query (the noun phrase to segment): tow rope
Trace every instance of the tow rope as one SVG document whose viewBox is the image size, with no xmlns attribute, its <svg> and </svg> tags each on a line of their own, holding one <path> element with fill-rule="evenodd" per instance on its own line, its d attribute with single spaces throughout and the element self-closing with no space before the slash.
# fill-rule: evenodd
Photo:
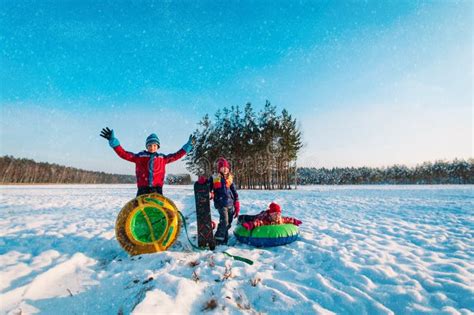
<svg viewBox="0 0 474 315">
<path fill-rule="evenodd" d="M 229 254 L 229 253 L 225 251 L 221 252 L 221 253 L 235 260 L 240 261 L 246 263 L 250 265 L 253 265 L 254 262 L 251 260 L 250 259 L 235 255 Z M 203 249 L 193 244 L 189 237 L 187 227 L 187 223 L 185 218 L 183 214 L 179 211 L 178 212 L 183 220 L 183 224 L 185 231 L 185 232 L 187 239 L 190 244 L 194 249 L 202 251 Z"/>
</svg>

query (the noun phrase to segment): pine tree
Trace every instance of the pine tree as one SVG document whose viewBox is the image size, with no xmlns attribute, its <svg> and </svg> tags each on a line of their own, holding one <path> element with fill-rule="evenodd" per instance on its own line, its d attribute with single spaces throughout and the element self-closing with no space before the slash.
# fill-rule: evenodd
<svg viewBox="0 0 474 315">
<path fill-rule="evenodd" d="M 243 113 L 238 106 L 225 107 L 215 113 L 213 122 L 207 114 L 199 123 L 199 127 L 194 133 L 195 147 L 186 158 L 188 170 L 198 175 L 210 175 L 215 167 L 215 161 L 221 156 L 227 158 L 231 164 L 236 184 L 244 188 L 257 189 L 289 188 L 291 178 L 289 165 L 292 160 L 296 160 L 297 154 L 301 147 L 301 132 L 297 126 L 296 122 L 287 111 L 283 111 L 281 116 L 277 116 L 275 107 L 268 100 L 257 116 L 250 103 L 246 103 Z M 204 171 L 198 164 L 202 160 L 207 161 L 212 166 Z"/>
</svg>

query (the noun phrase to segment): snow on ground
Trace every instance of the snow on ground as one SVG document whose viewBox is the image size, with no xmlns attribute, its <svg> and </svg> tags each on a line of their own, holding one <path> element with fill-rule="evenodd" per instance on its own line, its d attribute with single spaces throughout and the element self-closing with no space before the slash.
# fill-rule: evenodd
<svg viewBox="0 0 474 315">
<path fill-rule="evenodd" d="M 115 218 L 121 208 L 137 191 L 130 185 L 46 185 L 42 186 L 0 186 L 0 313 L 87 314 L 192 314 L 202 312 L 213 312 L 217 314 L 263 313 L 330 314 L 334 313 L 371 314 L 404 314 L 413 313 L 474 314 L 474 186 L 382 186 L 302 187 L 295 191 L 241 191 L 242 213 L 258 213 L 272 201 L 281 204 L 285 215 L 297 217 L 303 221 L 299 240 L 286 246 L 260 249 L 237 243 L 233 237 L 229 246 L 218 247 L 216 251 L 193 251 L 182 231 L 177 242 L 169 251 L 156 254 L 128 257 L 115 240 L 114 231 Z M 189 220 L 191 236 L 196 234 L 193 192 L 191 187 L 167 186 L 164 194 L 172 199 Z M 252 259 L 255 263 L 251 266 L 224 256 L 222 250 Z M 217 211 L 212 214 L 217 221 Z"/>
</svg>

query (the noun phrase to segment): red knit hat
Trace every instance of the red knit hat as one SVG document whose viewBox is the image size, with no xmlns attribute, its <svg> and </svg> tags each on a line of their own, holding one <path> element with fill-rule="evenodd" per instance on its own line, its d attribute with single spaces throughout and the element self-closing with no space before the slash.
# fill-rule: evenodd
<svg viewBox="0 0 474 315">
<path fill-rule="evenodd" d="M 230 166 L 228 162 L 225 158 L 222 157 L 218 159 L 217 166 L 219 172 L 222 167 L 226 167 L 230 169 Z"/>
<path fill-rule="evenodd" d="M 276 212 L 281 213 L 281 209 L 280 205 L 279 205 L 276 203 L 272 202 L 269 207 L 269 213 L 273 213 Z"/>
</svg>

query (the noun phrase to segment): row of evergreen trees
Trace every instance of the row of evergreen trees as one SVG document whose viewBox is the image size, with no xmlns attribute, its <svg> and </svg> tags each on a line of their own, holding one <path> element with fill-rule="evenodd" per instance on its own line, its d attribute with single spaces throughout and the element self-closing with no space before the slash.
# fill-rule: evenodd
<svg viewBox="0 0 474 315">
<path fill-rule="evenodd" d="M 124 183 L 135 183 L 135 176 L 127 175 L 108 174 L 103 172 L 98 172 L 88 171 L 70 167 L 62 166 L 56 164 L 44 163 L 39 163 L 29 159 L 20 159 L 9 156 L 4 156 L 0 158 L 0 183 L 23 183 L 27 184 L 38 183 L 63 183 L 67 184 L 72 183 L 83 184 Z"/>
<path fill-rule="evenodd" d="M 474 159 L 467 160 L 457 159 L 450 162 L 443 161 L 427 162 L 411 168 L 401 165 L 396 165 L 384 168 L 372 168 L 366 167 L 352 168 L 297 168 L 297 184 L 302 185 L 314 184 L 329 185 L 354 184 L 474 184 Z M 88 171 L 47 163 L 40 163 L 27 159 L 18 159 L 11 156 L 0 157 L 0 183 L 73 183 L 92 184 L 135 183 L 135 177 L 131 175 L 119 175 Z M 246 183 L 241 181 L 238 176 L 245 176 L 246 172 L 238 169 L 236 180 L 238 185 L 240 181 L 240 188 L 277 188 L 284 189 L 289 188 L 291 183 L 294 183 L 294 165 L 290 165 L 286 180 L 285 185 L 278 185 L 278 180 L 273 184 L 250 186 Z M 166 184 L 192 184 L 191 178 L 189 174 L 168 174 Z M 255 167 L 264 171 L 270 164 L 261 163 Z M 278 179 L 275 175 L 282 171 L 272 170 L 274 180 Z M 250 183 L 259 183 L 255 180 L 263 177 L 256 176 Z M 200 169 L 196 168 L 198 174 L 209 174 L 209 172 L 201 173 Z M 237 163 L 241 167 L 245 167 L 245 165 Z"/>
<path fill-rule="evenodd" d="M 196 175 L 203 175 L 208 176 L 216 171 L 216 162 L 219 157 L 224 157 L 231 163 L 232 171 L 235 177 L 236 184 L 245 189 L 289 189 L 295 171 L 297 154 L 302 147 L 302 134 L 296 120 L 284 108 L 279 115 L 275 106 L 267 101 L 263 109 L 256 114 L 251 103 L 247 103 L 242 111 L 239 106 L 225 107 L 217 112 L 212 120 L 207 114 L 199 123 L 199 128 L 194 132 L 195 144 L 193 150 L 187 155 L 186 162 L 188 170 Z"/>
<path fill-rule="evenodd" d="M 297 174 L 297 182 L 302 185 L 313 184 L 331 185 L 348 184 L 474 184 L 474 159 L 467 160 L 457 159 L 450 162 L 445 161 L 427 162 L 411 168 L 401 165 L 396 165 L 385 168 L 371 168 L 367 167 L 351 168 L 299 168 Z"/>
</svg>

